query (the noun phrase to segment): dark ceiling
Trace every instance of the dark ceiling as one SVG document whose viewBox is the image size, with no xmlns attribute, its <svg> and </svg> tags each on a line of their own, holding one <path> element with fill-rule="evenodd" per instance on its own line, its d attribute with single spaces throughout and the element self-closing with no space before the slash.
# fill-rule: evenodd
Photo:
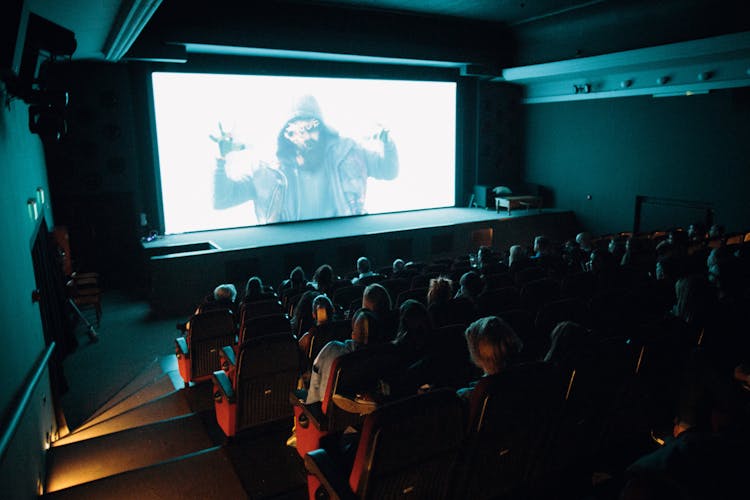
<svg viewBox="0 0 750 500">
<path fill-rule="evenodd" d="M 184 0 L 149 0 L 157 8 L 138 38 L 136 46 L 152 47 L 173 43 L 192 43 L 349 53 L 393 57 L 432 57 L 505 66 L 547 62 L 689 40 L 750 29 L 750 17 L 745 14 L 745 0 L 677 0 L 323 0 L 319 1 L 279 0 L 263 2 Z M 25 0 L 31 10 L 73 31 L 79 44 L 73 59 L 104 59 L 106 39 L 121 30 L 116 19 L 137 5 L 150 2 L 131 0 Z"/>
</svg>

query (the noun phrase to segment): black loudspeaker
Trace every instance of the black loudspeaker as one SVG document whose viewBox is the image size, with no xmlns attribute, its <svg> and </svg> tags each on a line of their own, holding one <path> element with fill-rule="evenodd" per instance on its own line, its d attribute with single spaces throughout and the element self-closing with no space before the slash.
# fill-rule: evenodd
<svg viewBox="0 0 750 500">
<path fill-rule="evenodd" d="M 521 131 L 522 118 L 521 113 L 522 86 L 501 82 L 479 81 L 477 91 L 476 156 L 476 184 L 506 185 L 510 180 L 520 178 L 521 167 L 520 163 L 522 142 Z"/>
<path fill-rule="evenodd" d="M 494 208 L 495 201 L 494 200 L 494 195 L 492 191 L 493 187 L 484 185 L 474 185 L 474 202 L 477 207 L 484 208 Z"/>
</svg>

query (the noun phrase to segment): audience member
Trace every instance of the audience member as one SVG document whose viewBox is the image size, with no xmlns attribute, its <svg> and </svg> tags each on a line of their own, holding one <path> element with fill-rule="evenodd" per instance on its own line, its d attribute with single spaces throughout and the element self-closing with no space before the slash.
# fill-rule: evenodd
<svg viewBox="0 0 750 500">
<path fill-rule="evenodd" d="M 404 274 L 405 268 L 405 263 L 406 264 L 404 260 L 400 258 L 396 258 L 392 264 L 391 278 L 396 278 L 400 277 Z"/>
<path fill-rule="evenodd" d="M 581 232 L 576 235 L 575 240 L 578 244 L 582 251 L 589 254 L 594 250 L 593 243 L 593 239 L 591 233 L 587 232 Z"/>
<path fill-rule="evenodd" d="M 351 338 L 343 342 L 334 340 L 326 344 L 315 359 L 313 363 L 309 389 L 305 400 L 307 404 L 322 401 L 325 394 L 332 364 L 337 357 L 361 348 L 371 342 L 376 344 L 380 339 L 379 325 L 376 317 L 372 312 L 365 309 L 360 309 L 353 315 Z"/>
<path fill-rule="evenodd" d="M 429 335 L 432 328 L 427 310 L 423 303 L 413 299 L 408 299 L 402 303 L 399 309 L 399 323 L 395 338 L 392 342 L 401 348 L 406 358 L 413 361 L 424 351 L 429 340 Z"/>
<path fill-rule="evenodd" d="M 283 280 L 279 287 L 279 293 L 282 294 L 287 293 L 287 290 L 301 290 L 305 288 L 307 284 L 307 279 L 304 271 L 301 266 L 296 266 L 290 273 L 289 277 L 287 279 Z"/>
<path fill-rule="evenodd" d="M 631 235 L 625 242 L 625 252 L 622 257 L 620 263 L 621 266 L 648 273 L 652 271 L 655 257 L 646 243 L 648 240 L 642 239 Z"/>
<path fill-rule="evenodd" d="M 495 316 L 488 316 L 477 320 L 470 324 L 465 331 L 465 335 L 471 361 L 479 368 L 484 376 L 488 376 L 496 374 L 514 362 L 523 347 L 522 341 L 510 325 L 500 318 Z M 460 397 L 468 398 L 476 383 L 476 381 L 468 387 L 457 390 Z"/>
<path fill-rule="evenodd" d="M 304 292 L 296 304 L 290 321 L 293 334 L 299 338 L 303 333 L 309 330 L 309 329 L 314 323 L 311 313 L 313 300 L 318 296 L 322 294 L 315 290 L 309 290 Z"/>
<path fill-rule="evenodd" d="M 268 300 L 274 298 L 275 294 L 266 290 L 260 278 L 254 275 L 253 277 L 249 278 L 246 284 L 244 292 L 244 302 L 251 302 L 263 300 Z"/>
<path fill-rule="evenodd" d="M 305 385 L 309 385 L 309 379 L 312 362 L 317 356 L 323 346 L 334 339 L 334 333 L 331 327 L 334 313 L 334 307 L 332 302 L 326 295 L 317 295 L 312 302 L 311 310 L 314 324 L 299 338 L 298 343 L 300 350 L 305 358 L 309 360 L 309 364 L 303 373 L 303 378 Z"/>
<path fill-rule="evenodd" d="M 430 279 L 426 297 L 428 314 L 435 329 L 446 324 L 447 319 L 445 306 L 453 296 L 453 282 L 448 278 L 440 275 L 439 277 Z"/>
<path fill-rule="evenodd" d="M 330 297 L 332 296 L 333 289 L 336 278 L 332 267 L 328 264 L 323 264 L 317 268 L 313 275 L 312 280 L 310 284 L 312 288 L 320 293 L 324 293 Z"/>
<path fill-rule="evenodd" d="M 378 283 L 374 283 L 365 287 L 362 299 L 362 308 L 366 309 L 372 312 L 377 316 L 382 334 L 388 339 L 392 339 L 395 334 L 398 319 L 396 311 L 393 311 L 391 298 L 386 288 Z"/>
<path fill-rule="evenodd" d="M 704 225 L 701 223 L 698 222 L 689 224 L 687 231 L 688 238 L 691 243 L 702 243 L 706 240 L 707 236 L 707 232 Z"/>
<path fill-rule="evenodd" d="M 569 239 L 564 242 L 562 257 L 566 265 L 567 271 L 570 274 L 585 271 L 585 264 L 589 257 L 589 252 L 583 251 L 578 243 L 574 239 Z"/>
<path fill-rule="evenodd" d="M 529 259 L 526 249 L 520 245 L 513 245 L 509 248 L 508 263 L 509 273 L 513 275 L 517 272 L 530 266 L 532 263 Z"/>
<path fill-rule="evenodd" d="M 570 353 L 582 348 L 592 338 L 589 330 L 581 325 L 572 321 L 562 321 L 557 324 L 550 334 L 550 343 L 549 348 L 543 359 L 546 362 L 557 362 L 564 358 Z"/>
<path fill-rule="evenodd" d="M 237 291 L 234 284 L 220 284 L 215 288 L 211 294 L 207 295 L 194 311 L 193 316 L 208 311 L 224 309 L 230 310 L 236 319 L 238 309 L 236 301 L 237 295 Z M 190 320 L 183 323 L 177 323 L 176 328 L 185 333 L 189 328 Z"/>
<path fill-rule="evenodd" d="M 459 283 L 459 288 L 455 295 L 455 298 L 459 298 L 463 297 L 475 301 L 484 288 L 484 283 L 480 274 L 475 271 L 468 271 L 461 276 Z"/>
<path fill-rule="evenodd" d="M 608 249 L 609 253 L 613 256 L 614 261 L 617 265 L 621 265 L 624 256 L 626 252 L 626 244 L 627 240 L 624 236 L 618 235 L 611 238 L 608 245 Z"/>
<path fill-rule="evenodd" d="M 369 259 L 363 256 L 357 260 L 356 266 L 358 275 L 350 280 L 352 284 L 357 284 L 364 278 L 377 275 L 371 269 L 371 265 Z"/>
</svg>

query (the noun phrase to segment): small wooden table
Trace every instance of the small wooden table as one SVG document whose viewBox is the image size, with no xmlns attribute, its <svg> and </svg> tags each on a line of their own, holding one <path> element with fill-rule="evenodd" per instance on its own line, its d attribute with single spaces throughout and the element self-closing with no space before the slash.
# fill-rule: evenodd
<svg viewBox="0 0 750 500">
<path fill-rule="evenodd" d="M 532 207 L 541 208 L 542 200 L 541 196 L 529 195 L 522 195 L 514 196 L 499 196 L 495 198 L 496 212 L 499 213 L 501 208 L 507 209 L 509 215 L 512 208 L 524 207 L 528 210 Z"/>
</svg>

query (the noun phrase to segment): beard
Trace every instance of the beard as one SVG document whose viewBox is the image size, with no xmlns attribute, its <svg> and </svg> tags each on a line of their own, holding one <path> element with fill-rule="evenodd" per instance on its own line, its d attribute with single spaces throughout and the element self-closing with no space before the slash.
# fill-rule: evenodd
<svg viewBox="0 0 750 500">
<path fill-rule="evenodd" d="M 308 141 L 303 149 L 297 149 L 297 167 L 302 170 L 309 171 L 315 171 L 319 170 L 323 167 L 325 147 L 322 141 Z"/>
</svg>

